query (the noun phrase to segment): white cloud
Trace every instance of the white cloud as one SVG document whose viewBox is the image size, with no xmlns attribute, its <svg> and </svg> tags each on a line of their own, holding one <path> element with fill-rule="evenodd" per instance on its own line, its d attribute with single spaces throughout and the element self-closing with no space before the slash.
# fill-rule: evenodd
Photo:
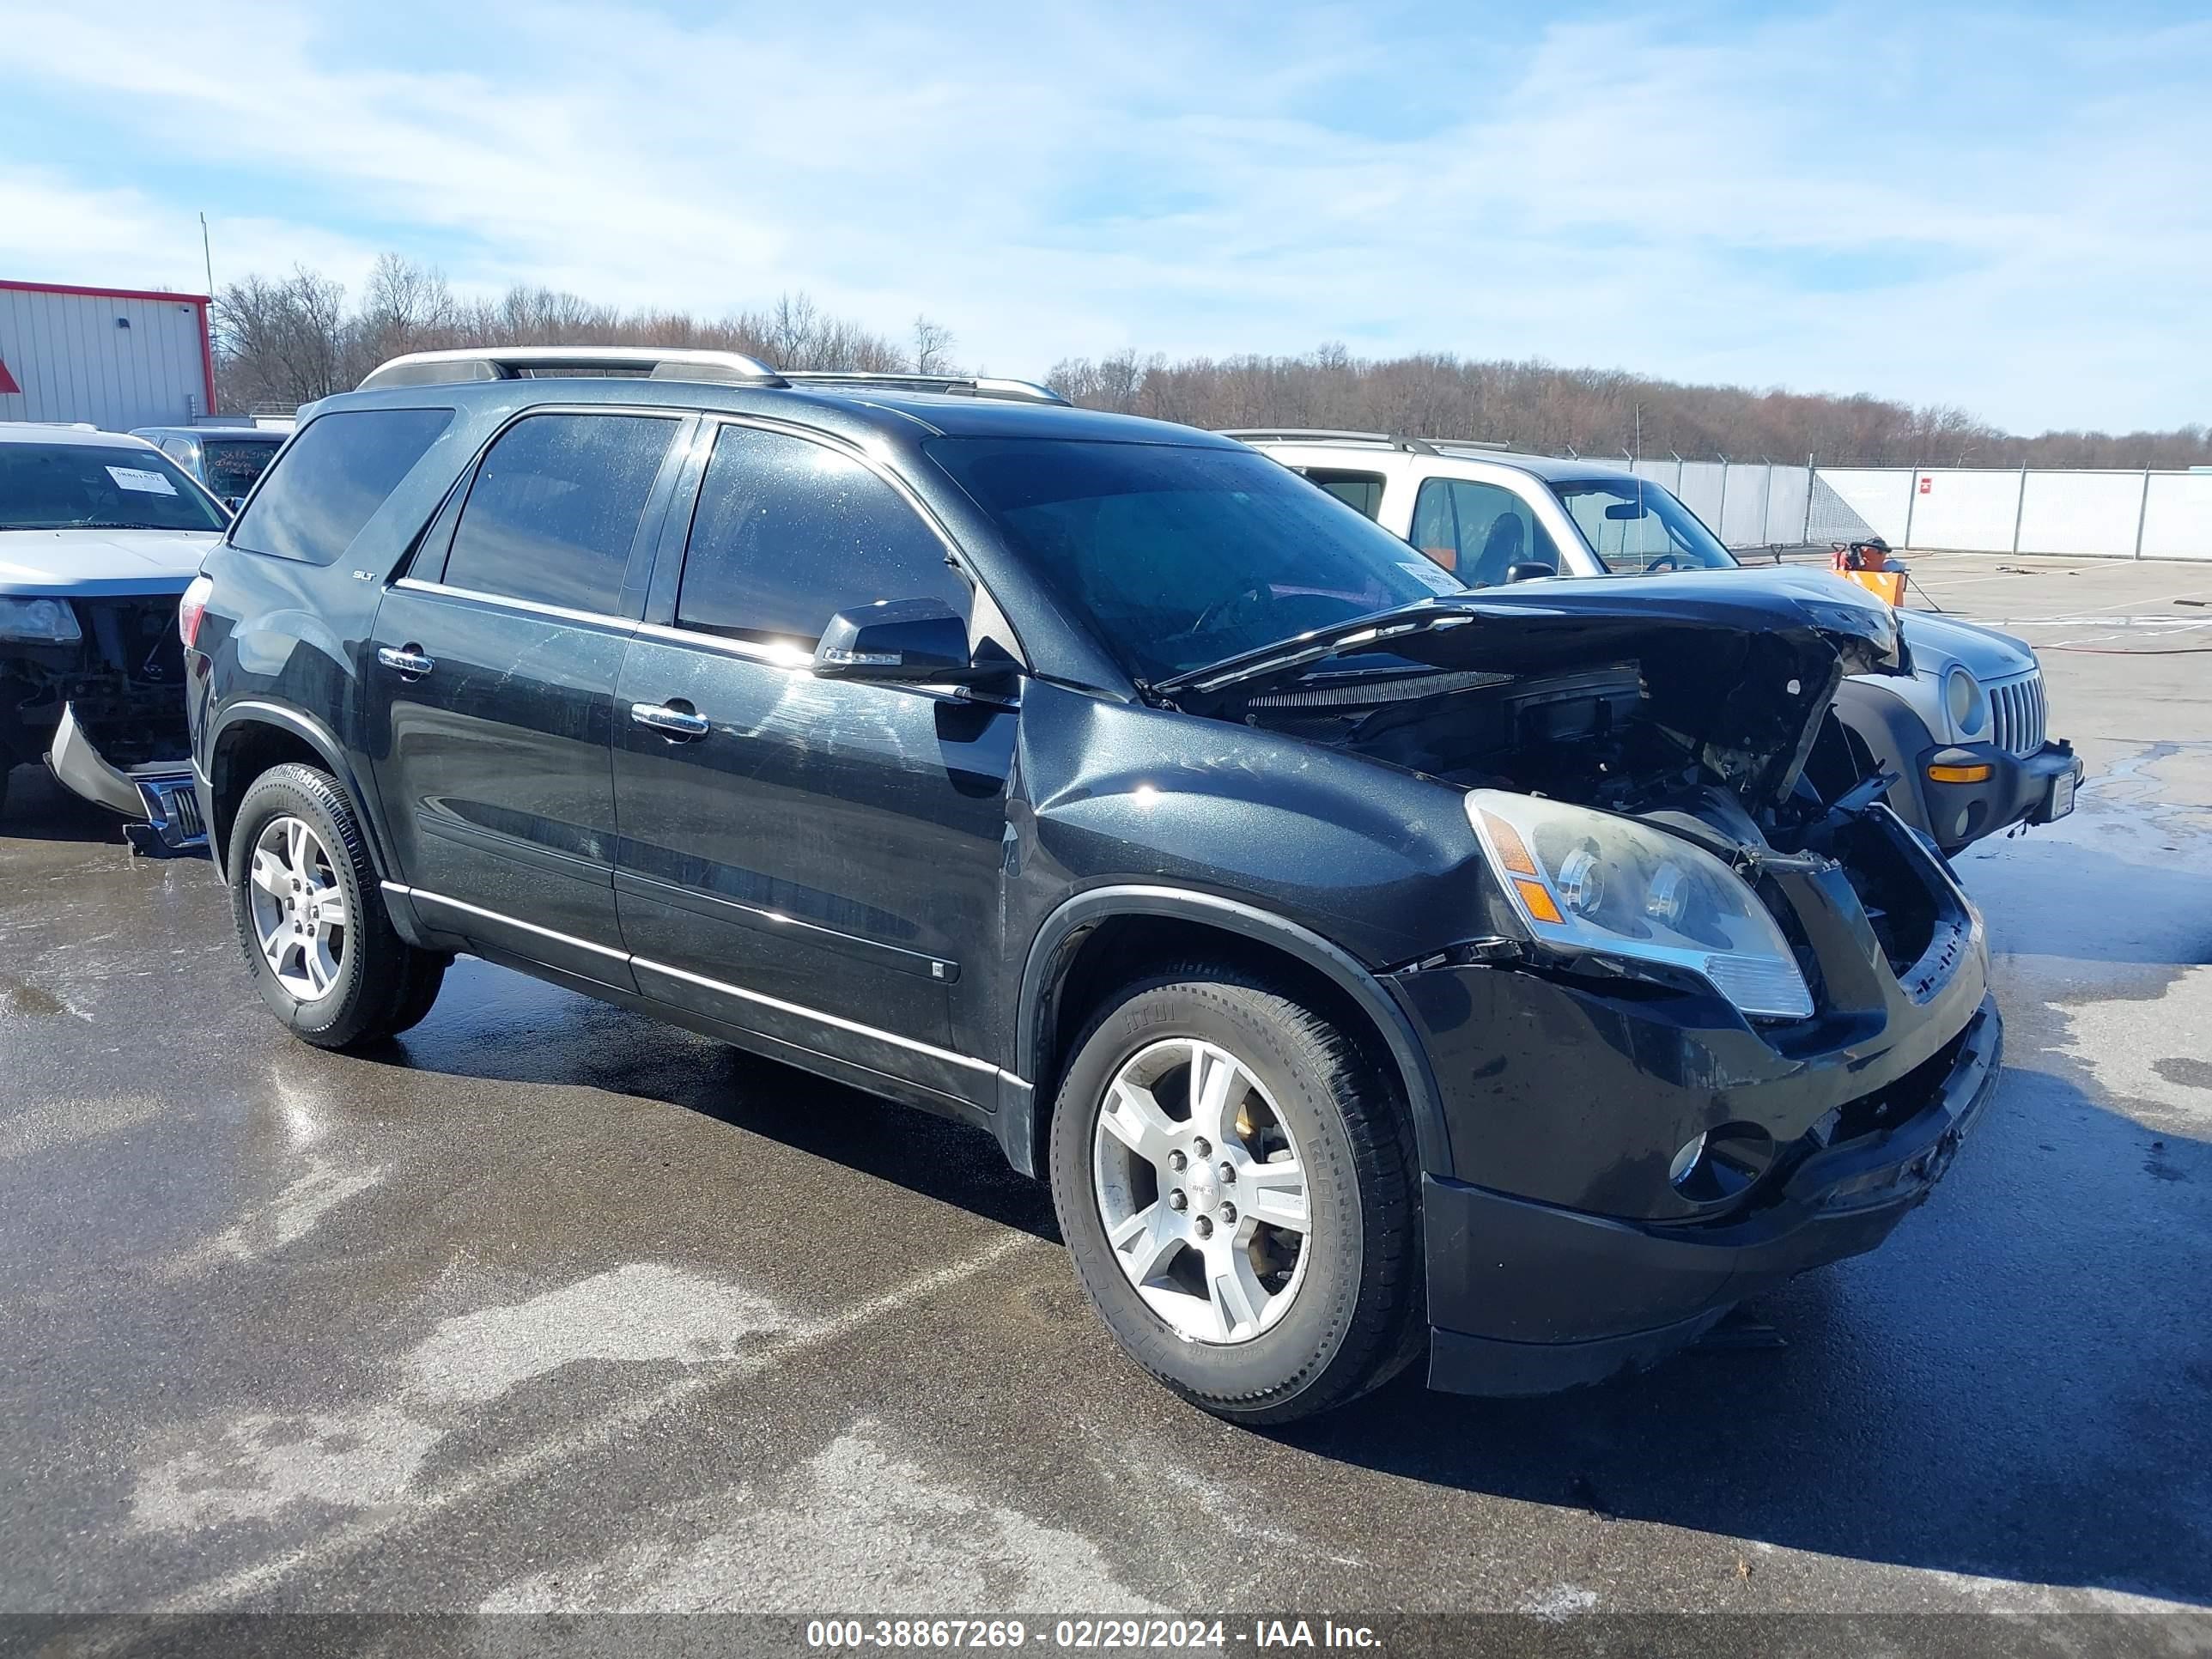
<svg viewBox="0 0 2212 1659">
<path fill-rule="evenodd" d="M 859 16 L 841 7 L 683 24 L 639 9 L 514 7 L 441 27 L 434 13 L 386 22 L 407 64 L 326 14 L 259 8 L 142 51 L 90 17 L 0 2 L 19 76 L 100 131 L 107 156 L 191 131 L 256 135 L 250 150 L 210 143 L 221 271 L 311 263 L 353 277 L 381 245 L 428 255 L 465 287 L 537 281 L 628 303 L 726 309 L 796 287 L 891 332 L 924 309 L 957 330 L 963 355 L 1003 372 L 1041 372 L 1056 357 L 1132 345 L 1176 351 L 1297 350 L 1336 337 L 1364 352 L 1437 349 L 1957 402 L 2015 426 L 2166 424 L 2209 415 L 2193 353 L 2212 217 L 2179 169 L 2212 147 L 2203 86 L 2212 29 L 2133 30 L 2023 19 L 1787 15 L 1692 38 L 1649 20 L 1551 24 L 1522 39 L 1512 20 L 1354 9 L 988 8 Z M 1 163 L 0 261 L 64 277 L 198 283 L 197 205 L 105 185 L 113 167 L 12 169 Z"/>
</svg>

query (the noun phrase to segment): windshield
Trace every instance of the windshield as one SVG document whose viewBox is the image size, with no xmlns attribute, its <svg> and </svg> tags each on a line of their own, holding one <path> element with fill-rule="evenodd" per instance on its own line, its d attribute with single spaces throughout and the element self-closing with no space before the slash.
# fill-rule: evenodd
<svg viewBox="0 0 2212 1659">
<path fill-rule="evenodd" d="M 1554 481 L 1551 487 L 1609 574 L 1645 574 L 1680 569 L 1733 568 L 1738 562 L 1676 496 L 1655 483 L 1629 478 Z"/>
<path fill-rule="evenodd" d="M 0 441 L 0 529 L 15 530 L 106 527 L 220 532 L 227 524 L 221 509 L 162 453 L 149 447 Z"/>
<path fill-rule="evenodd" d="M 927 452 L 993 520 L 1013 550 L 1030 562 L 1135 678 L 1152 683 L 1352 618 L 1463 589 L 1458 580 L 1352 507 L 1265 457 L 1241 449 L 1064 440 L 944 439 L 929 442 Z"/>
<path fill-rule="evenodd" d="M 208 489 L 226 501 L 246 495 L 281 447 L 278 443 L 258 440 L 202 440 L 203 466 Z"/>
</svg>

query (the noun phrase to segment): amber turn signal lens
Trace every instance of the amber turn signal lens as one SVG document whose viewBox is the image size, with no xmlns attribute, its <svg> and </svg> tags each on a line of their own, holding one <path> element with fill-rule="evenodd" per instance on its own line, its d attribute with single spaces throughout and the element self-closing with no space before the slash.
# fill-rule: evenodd
<svg viewBox="0 0 2212 1659">
<path fill-rule="evenodd" d="M 1932 764 L 1928 768 L 1928 777 L 1936 782 L 1972 784 L 1986 781 L 1992 775 L 1993 769 L 1990 763 L 1978 763 L 1969 765 L 1951 765 Z"/>
<path fill-rule="evenodd" d="M 1515 884 L 1528 912 L 1535 920 L 1548 923 L 1561 923 L 1563 918 L 1550 892 L 1540 882 L 1516 878 Z"/>
<path fill-rule="evenodd" d="M 1493 813 L 1485 812 L 1483 816 L 1491 838 L 1501 861 L 1508 871 L 1517 876 L 1534 878 L 1540 872 L 1515 828 Z"/>
</svg>

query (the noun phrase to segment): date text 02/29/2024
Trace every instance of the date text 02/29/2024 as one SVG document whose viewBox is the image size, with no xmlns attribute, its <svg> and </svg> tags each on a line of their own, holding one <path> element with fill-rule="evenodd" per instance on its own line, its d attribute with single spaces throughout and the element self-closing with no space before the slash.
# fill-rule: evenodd
<svg viewBox="0 0 2212 1659">
<path fill-rule="evenodd" d="M 1023 1619 L 834 1619 L 809 1620 L 805 1633 L 807 1645 L 813 1649 L 1006 1650 L 1036 1644 L 1065 1650 L 1127 1651 L 1200 1650 L 1248 1646 L 1256 1650 L 1375 1650 L 1381 1639 L 1370 1626 L 1297 1619 L 1261 1619 L 1246 1626 L 1233 1626 L 1218 1619 L 1073 1618 L 1033 1629 Z"/>
</svg>

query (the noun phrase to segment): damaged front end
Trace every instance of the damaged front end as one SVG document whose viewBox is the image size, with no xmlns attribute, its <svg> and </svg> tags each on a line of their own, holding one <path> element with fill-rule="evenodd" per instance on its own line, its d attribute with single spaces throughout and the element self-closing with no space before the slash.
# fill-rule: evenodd
<svg viewBox="0 0 2212 1659">
<path fill-rule="evenodd" d="M 1242 663 L 1188 676 L 1175 694 L 1197 711 L 1297 735 L 1457 787 L 1489 879 L 1461 938 L 1386 976 L 1425 1048 L 1443 1097 L 1454 1175 L 1425 1181 L 1435 1383 L 1481 1393 L 1542 1391 L 1648 1362 L 1686 1343 L 1745 1296 L 1802 1269 L 1873 1248 L 1930 1188 L 1995 1085 L 2001 1040 L 1979 916 L 1936 851 L 1860 781 L 1829 704 L 1844 675 L 1897 670 L 1901 653 L 1887 609 L 1786 574 L 1717 572 L 1623 583 L 1544 583 L 1540 592 L 1448 599 L 1344 638 L 1295 667 Z"/>
<path fill-rule="evenodd" d="M 67 606 L 70 627 L 48 640 L 0 641 L 0 690 L 13 759 L 43 757 L 56 778 L 74 793 L 124 815 L 126 835 L 139 851 L 159 855 L 192 850 L 206 844 L 192 784 L 185 702 L 185 671 L 173 594 L 112 594 L 46 602 Z"/>
</svg>

